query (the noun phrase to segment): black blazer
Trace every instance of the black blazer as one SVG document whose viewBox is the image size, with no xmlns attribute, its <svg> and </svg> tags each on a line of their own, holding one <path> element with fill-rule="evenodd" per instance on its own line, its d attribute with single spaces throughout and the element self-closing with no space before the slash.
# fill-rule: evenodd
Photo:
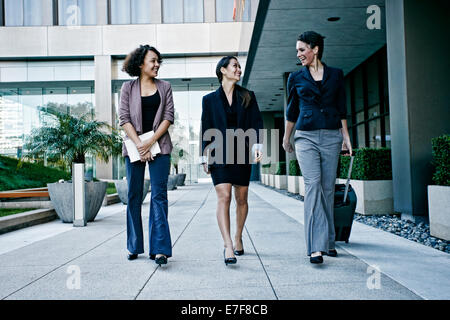
<svg viewBox="0 0 450 320">
<path fill-rule="evenodd" d="M 324 67 L 324 71 L 323 78 L 320 89 L 311 75 L 309 69 L 305 67 L 296 72 L 292 72 L 289 77 L 287 86 L 288 90 L 288 97 L 286 115 L 288 121 L 296 123 L 295 129 L 308 131 L 322 129 L 337 129 L 342 128 L 341 119 L 347 119 L 347 112 L 345 90 L 343 72 L 341 69 L 329 67 L 323 63 Z"/>
<path fill-rule="evenodd" d="M 221 92 L 222 88 L 221 87 L 214 91 L 204 96 L 202 102 L 201 128 L 202 156 L 204 156 L 205 149 L 214 139 L 211 141 L 205 141 L 203 138 L 205 132 L 209 129 L 218 129 L 222 134 L 224 145 L 223 160 L 223 164 L 212 163 L 212 167 L 218 167 L 223 166 L 226 162 L 226 146 L 225 141 L 227 125 L 227 118 L 225 108 L 229 106 L 224 104 L 229 102 L 221 96 Z M 251 128 L 256 130 L 258 144 L 262 143 L 263 138 L 258 130 L 263 129 L 263 120 L 253 91 L 249 91 L 251 98 L 249 105 L 245 108 L 239 94 L 234 95 L 237 99 L 237 128 L 243 129 L 244 132 Z M 246 138 L 245 144 L 247 154 L 250 147 Z"/>
</svg>

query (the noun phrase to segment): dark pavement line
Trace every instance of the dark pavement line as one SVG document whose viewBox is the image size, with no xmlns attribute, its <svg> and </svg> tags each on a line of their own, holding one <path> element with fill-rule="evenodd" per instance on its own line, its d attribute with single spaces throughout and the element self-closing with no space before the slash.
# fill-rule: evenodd
<svg viewBox="0 0 450 320">
<path fill-rule="evenodd" d="M 207 200 L 210 193 L 213 188 L 210 188 L 207 193 L 204 199 L 197 210 L 196 211 L 188 222 L 185 227 L 180 234 L 171 247 L 174 248 L 176 244 L 198 213 L 203 207 Z M 137 300 L 138 296 L 142 293 L 143 290 L 156 272 L 160 267 L 161 266 L 157 266 L 154 271 L 147 280 L 139 291 L 137 295 L 135 296 L 134 300 Z"/>
<path fill-rule="evenodd" d="M 4 300 L 18 292 L 22 290 L 36 282 L 45 277 L 51 273 L 59 269 L 73 261 L 94 250 L 105 243 L 118 236 L 124 232 L 126 230 L 123 230 L 118 233 L 102 242 L 94 247 L 74 258 L 62 264 L 50 271 L 41 276 L 22 287 L 9 294 L 0 300 Z"/>
</svg>

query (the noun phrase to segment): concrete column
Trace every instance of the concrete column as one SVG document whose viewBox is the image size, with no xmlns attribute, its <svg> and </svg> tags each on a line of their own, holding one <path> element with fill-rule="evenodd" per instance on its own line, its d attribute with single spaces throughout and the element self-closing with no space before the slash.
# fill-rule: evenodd
<svg viewBox="0 0 450 320">
<path fill-rule="evenodd" d="M 111 80 L 111 56 L 107 55 L 108 56 L 95 56 L 95 104 L 96 118 L 101 121 L 104 121 L 113 126 L 112 89 Z M 104 179 L 112 179 L 112 159 L 107 164 L 97 159 L 96 164 L 96 177 Z"/>
<path fill-rule="evenodd" d="M 108 0 L 96 0 L 96 9 L 97 25 L 107 25 L 108 23 Z"/>
<path fill-rule="evenodd" d="M 156 0 L 158 1 L 151 1 L 150 6 L 151 23 L 156 24 L 161 24 L 162 22 L 162 1 L 160 0 Z"/>
<path fill-rule="evenodd" d="M 204 22 L 207 23 L 215 23 L 216 17 L 216 11 L 215 4 L 215 0 L 204 0 Z"/>
<path fill-rule="evenodd" d="M 419 0 L 388 0 L 386 4 L 387 47 L 390 115 L 394 202 L 394 210 L 402 213 L 403 218 L 414 220 L 425 217 L 428 211 L 427 196 L 427 185 L 432 184 L 431 149 L 431 138 L 449 132 L 450 114 L 448 110 L 448 103 L 450 96 L 446 83 L 450 62 L 448 58 L 450 43 L 448 36 L 443 30 L 450 30 L 450 22 L 448 18 L 449 4 L 444 0 L 435 0 L 431 5 Z"/>
</svg>

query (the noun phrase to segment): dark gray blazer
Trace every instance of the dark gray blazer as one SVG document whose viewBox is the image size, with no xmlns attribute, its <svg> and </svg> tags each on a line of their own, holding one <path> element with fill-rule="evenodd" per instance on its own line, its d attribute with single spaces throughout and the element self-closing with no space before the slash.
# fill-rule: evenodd
<svg viewBox="0 0 450 320">
<path fill-rule="evenodd" d="M 119 109 L 119 125 L 122 126 L 126 123 L 131 123 L 135 129 L 138 135 L 143 134 L 142 129 L 142 109 L 140 85 L 140 81 L 139 78 L 126 82 L 122 84 Z M 153 123 L 153 131 L 156 131 L 163 120 L 167 120 L 174 124 L 174 108 L 172 91 L 170 83 L 163 80 L 155 79 L 155 83 L 161 99 L 161 101 Z M 161 154 L 171 154 L 173 147 L 168 130 L 166 133 L 162 135 L 158 141 L 161 150 Z M 122 153 L 124 157 L 128 155 L 125 145 L 123 142 Z"/>
</svg>

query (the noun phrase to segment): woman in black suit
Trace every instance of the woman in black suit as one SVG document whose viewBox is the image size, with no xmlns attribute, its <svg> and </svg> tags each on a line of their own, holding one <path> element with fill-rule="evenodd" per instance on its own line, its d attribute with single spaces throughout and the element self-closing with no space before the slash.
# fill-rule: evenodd
<svg viewBox="0 0 450 320">
<path fill-rule="evenodd" d="M 288 81 L 288 104 L 286 112 L 286 128 L 283 140 L 283 146 L 286 151 L 292 152 L 293 148 L 290 142 L 290 137 L 295 125 L 295 150 L 305 182 L 304 222 L 307 250 L 307 254 L 310 258 L 311 263 L 323 263 L 322 253 L 334 257 L 338 255 L 335 249 L 335 234 L 333 209 L 336 172 L 341 148 L 351 154 L 352 150 L 347 124 L 346 116 L 347 112 L 343 70 L 328 66 L 321 61 L 324 48 L 324 37 L 313 31 L 307 31 L 300 35 L 296 43 L 297 55 L 304 68 L 290 74 Z"/>
<path fill-rule="evenodd" d="M 207 154 L 208 144 L 205 134 L 211 128 L 221 136 L 223 144 L 217 145 L 211 155 L 218 156 L 214 161 L 208 160 L 204 156 L 202 162 L 206 173 L 211 174 L 218 200 L 216 213 L 219 227 L 224 241 L 224 260 L 226 265 L 236 263 L 236 255 L 244 254 L 242 239 L 242 234 L 248 211 L 248 189 L 251 172 L 251 160 L 252 154 L 256 163 L 262 159 L 262 146 L 259 142 L 259 130 L 263 128 L 263 122 L 254 93 L 236 84 L 241 78 L 241 67 L 236 57 L 226 56 L 219 61 L 216 68 L 216 74 L 221 85 L 216 91 L 204 96 L 202 104 L 202 155 Z M 236 223 L 235 248 L 230 235 L 230 216 L 229 211 L 232 194 L 232 187 L 234 185 L 236 205 Z M 236 136 L 231 139 L 226 139 L 227 133 L 233 132 Z M 254 138 L 246 139 L 240 132 L 245 132 Z M 245 146 L 245 152 L 238 148 L 240 143 Z M 216 144 L 221 139 L 215 139 Z M 222 152 L 218 152 L 219 147 Z"/>
</svg>

